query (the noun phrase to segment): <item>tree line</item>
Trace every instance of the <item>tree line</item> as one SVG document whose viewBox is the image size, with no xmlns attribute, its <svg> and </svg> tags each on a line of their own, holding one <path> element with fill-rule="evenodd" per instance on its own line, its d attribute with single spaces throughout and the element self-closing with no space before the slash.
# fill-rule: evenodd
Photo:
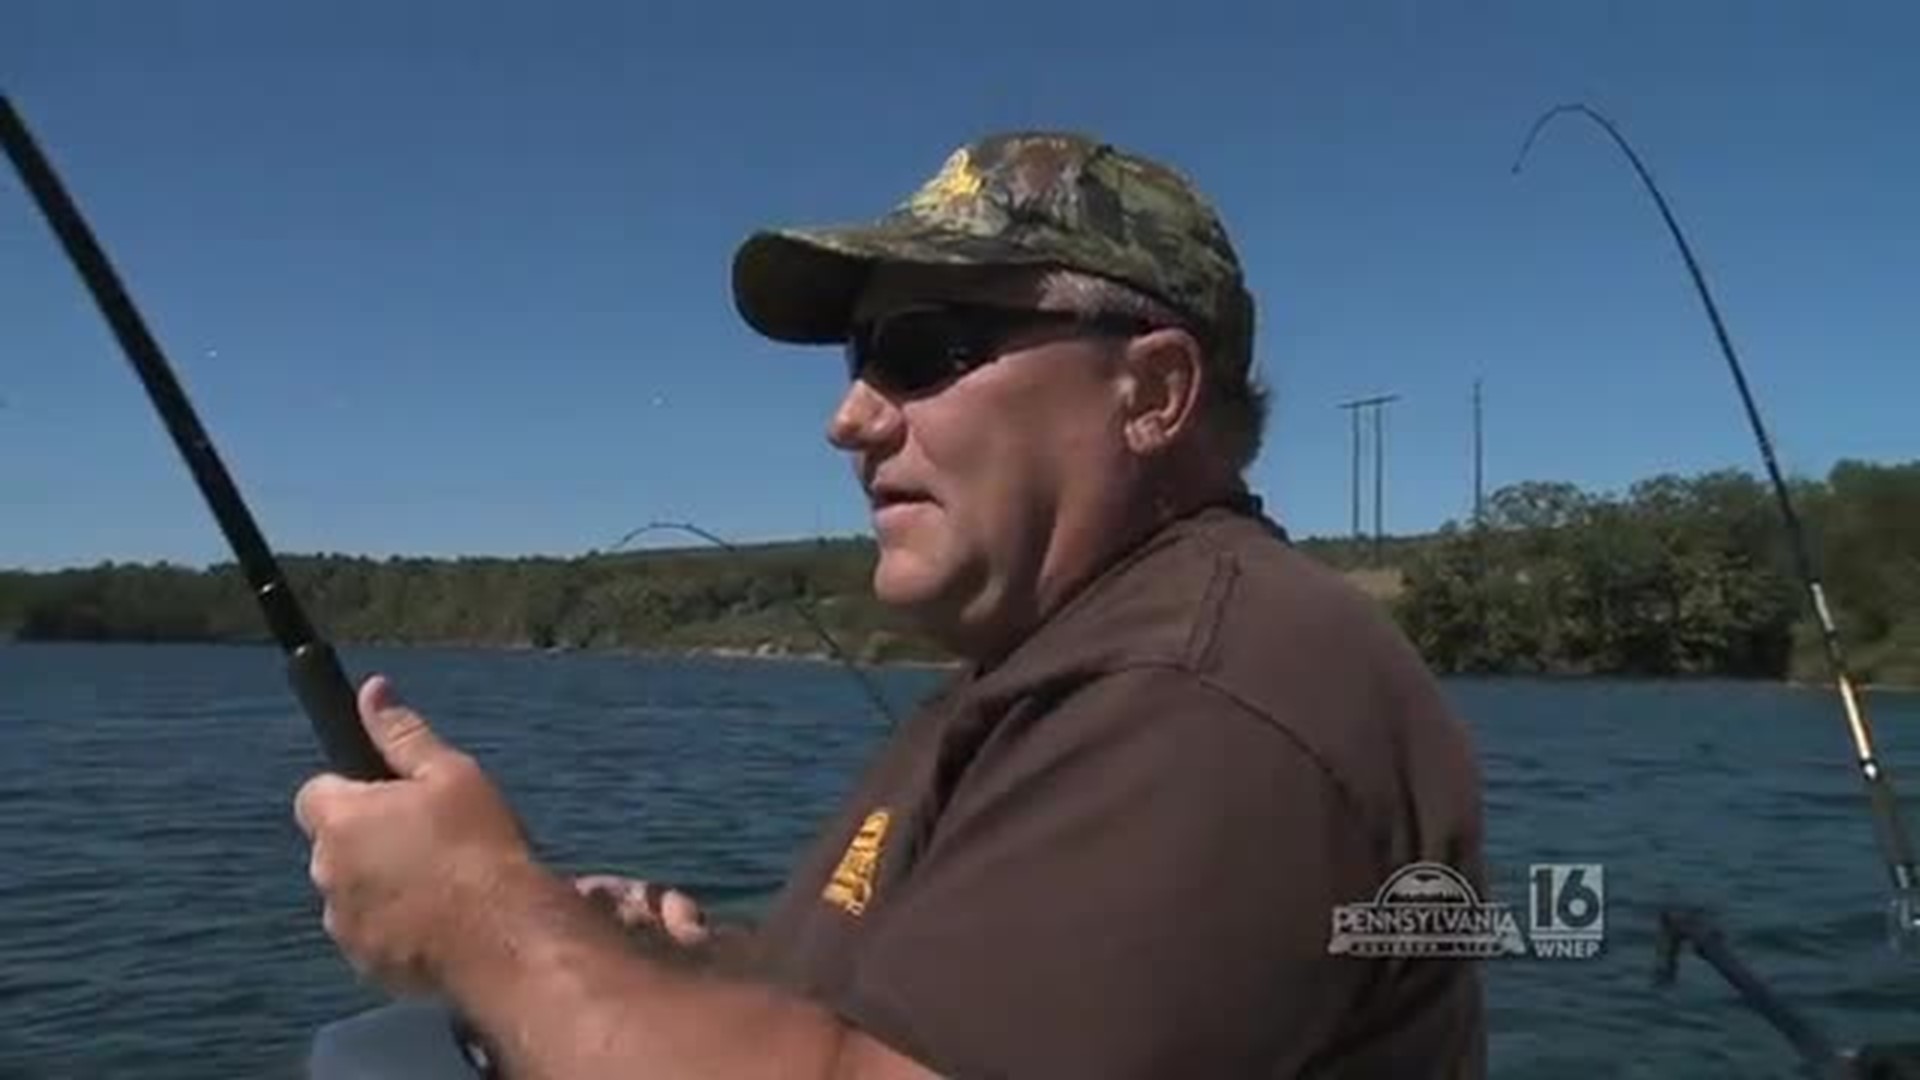
<svg viewBox="0 0 1920 1080">
<path fill-rule="evenodd" d="M 1311 555 L 1344 571 L 1396 574 L 1400 585 L 1380 597 L 1432 666 L 1445 673 L 1824 678 L 1823 655 L 1771 487 L 1741 471 L 1646 479 L 1619 494 L 1591 493 L 1565 483 L 1526 482 L 1494 492 L 1480 521 L 1450 522 L 1430 536 L 1389 538 L 1378 551 L 1365 541 L 1309 539 L 1299 545 Z M 340 642 L 812 654 L 823 651 L 811 623 L 822 624 L 848 653 L 865 662 L 948 659 L 941 650 L 874 602 L 868 585 L 876 553 L 869 539 L 822 539 L 727 550 L 711 548 L 524 558 L 386 558 L 325 554 L 282 558 L 287 575 L 325 633 Z M 1920 464 L 1840 463 L 1824 481 L 1797 480 L 1792 489 L 1857 674 L 1872 682 L 1920 684 Z M 112 563 L 66 571 L 0 573 L 0 636 L 26 640 L 266 642 L 266 629 L 238 568 Z"/>
<path fill-rule="evenodd" d="M 875 554 L 870 540 L 825 539 L 748 547 L 588 554 L 577 557 L 374 558 L 339 554 L 281 556 L 285 575 L 323 633 L 340 643 L 487 646 L 545 649 L 631 648 L 667 651 L 734 650 L 770 655 L 811 655 L 827 651 L 816 624 L 854 659 L 870 662 L 944 659 L 937 649 L 874 602 L 868 584 Z M 108 564 L 56 572 L 0 574 L 0 636 L 22 640 L 263 643 L 272 640 L 239 568 L 230 562 L 199 569 L 163 564 Z"/>
<path fill-rule="evenodd" d="M 1728 470 L 1687 477 L 1664 475 L 1637 483 L 1622 494 L 1592 494 L 1562 483 L 1523 483 L 1495 493 L 1480 523 L 1450 524 L 1404 564 L 1405 590 L 1394 607 L 1402 625 L 1433 666 L 1453 673 L 1695 675 L 1824 680 L 1825 652 L 1773 488 L 1747 473 Z M 1823 482 L 1797 480 L 1788 486 L 1854 673 L 1868 682 L 1920 684 L 1920 462 L 1894 465 L 1840 462 Z"/>
</svg>

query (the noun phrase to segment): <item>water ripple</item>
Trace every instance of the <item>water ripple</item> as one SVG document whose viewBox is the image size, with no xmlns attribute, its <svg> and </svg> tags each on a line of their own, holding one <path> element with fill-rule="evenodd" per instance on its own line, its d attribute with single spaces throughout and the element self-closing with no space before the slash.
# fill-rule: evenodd
<svg viewBox="0 0 1920 1080">
<path fill-rule="evenodd" d="M 0 653 L 0 1003 L 0 1078 L 293 1076 L 315 1027 L 381 1000 L 355 979 L 322 933 L 289 798 L 320 763 L 270 649 L 11 646 Z M 1662 907 L 1687 903 L 1711 910 L 1744 960 L 1841 1043 L 1920 1036 L 1920 966 L 1881 947 L 1883 870 L 1831 697 L 1751 684 L 1460 680 L 1447 686 L 1483 752 L 1495 896 L 1525 911 L 1529 865 L 1557 861 L 1604 863 L 1608 894 L 1606 951 L 1591 961 L 1504 960 L 1487 965 L 1494 1076 L 1527 1079 L 1569 1075 L 1661 1078 L 1794 1076 L 1784 1042 L 1695 957 L 1667 989 L 1652 987 L 1655 930 Z M 639 657 L 359 649 L 343 657 L 354 672 L 386 671 L 447 736 L 475 753 L 504 786 L 548 857 L 567 870 L 624 870 L 678 882 L 718 907 L 761 901 L 885 732 L 859 687 L 833 666 L 722 661 L 681 663 Z M 1920 696 L 1872 702 L 1886 756 L 1897 777 L 1920 762 Z M 883 677 L 888 698 L 906 703 L 936 686 L 938 672 L 896 672 Z"/>
</svg>

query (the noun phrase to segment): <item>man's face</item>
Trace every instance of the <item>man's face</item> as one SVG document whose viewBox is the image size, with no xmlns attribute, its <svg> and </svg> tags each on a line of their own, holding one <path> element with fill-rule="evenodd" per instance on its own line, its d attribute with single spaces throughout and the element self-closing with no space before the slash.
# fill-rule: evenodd
<svg viewBox="0 0 1920 1080">
<path fill-rule="evenodd" d="M 830 442 L 851 454 L 857 476 L 871 501 L 879 557 L 873 584 L 881 602 L 907 610 L 961 649 L 996 648 L 1001 637 L 1032 619 L 1049 584 L 1089 541 L 1083 534 L 1118 497 L 1131 463 L 1119 426 L 1118 338 L 1064 335 L 1059 327 L 968 317 L 939 307 L 958 302 L 1033 310 L 1033 290 L 1017 280 L 902 270 L 878 273 L 860 305 L 860 318 L 879 320 L 871 369 L 853 382 L 829 425 Z M 908 393 L 888 383 L 889 366 L 933 353 L 933 345 L 958 338 L 997 344 L 988 362 L 938 385 Z"/>
</svg>

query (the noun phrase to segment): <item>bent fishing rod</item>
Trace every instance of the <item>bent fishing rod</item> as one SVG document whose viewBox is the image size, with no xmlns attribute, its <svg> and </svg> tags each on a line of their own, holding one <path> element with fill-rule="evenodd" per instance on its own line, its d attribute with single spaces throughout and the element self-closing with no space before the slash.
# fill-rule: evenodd
<svg viewBox="0 0 1920 1080">
<path fill-rule="evenodd" d="M 1637 153 L 1611 121 L 1585 103 L 1555 105 L 1536 120 L 1511 168 L 1519 176 L 1531 149 L 1546 126 L 1560 115 L 1583 115 L 1601 127 L 1630 162 L 1659 211 L 1685 263 L 1743 403 L 1746 416 L 1760 450 L 1792 547 L 1796 569 L 1821 633 L 1827 666 L 1839 693 L 1852 739 L 1856 763 L 1869 797 L 1879 842 L 1894 892 L 1888 907 L 1891 939 L 1896 949 L 1920 939 L 1920 875 L 1889 774 L 1876 754 L 1870 723 L 1853 679 L 1800 518 L 1776 460 L 1773 447 L 1727 329 L 1691 247 L 1664 196 Z"/>
<path fill-rule="evenodd" d="M 393 775 L 361 725 L 355 693 L 331 644 L 318 633 L 296 596 L 161 349 L 75 203 L 8 98 L 0 94 L 0 142 L 116 336 L 237 559 L 272 634 L 286 656 L 288 678 L 332 769 L 358 780 L 388 779 Z"/>
<path fill-rule="evenodd" d="M 897 716 L 873 682 L 804 603 L 796 597 L 789 598 L 790 606 L 824 644 L 831 654 L 858 684 L 869 701 L 890 727 L 897 727 Z M 654 521 L 631 530 L 612 544 L 611 551 L 617 552 L 639 537 L 655 531 L 677 531 L 691 534 L 735 556 L 744 555 L 737 547 L 719 536 L 690 522 Z"/>
</svg>

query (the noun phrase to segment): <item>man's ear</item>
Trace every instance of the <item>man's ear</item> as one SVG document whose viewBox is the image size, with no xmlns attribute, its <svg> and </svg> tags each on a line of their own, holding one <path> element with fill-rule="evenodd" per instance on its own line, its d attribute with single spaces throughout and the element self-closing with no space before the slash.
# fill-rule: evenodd
<svg viewBox="0 0 1920 1080">
<path fill-rule="evenodd" d="M 1130 341 L 1121 362 L 1123 367 L 1122 426 L 1129 448 L 1144 457 L 1162 453 L 1195 424 L 1205 384 L 1201 348 L 1193 336 L 1182 329 L 1155 330 Z"/>
</svg>

